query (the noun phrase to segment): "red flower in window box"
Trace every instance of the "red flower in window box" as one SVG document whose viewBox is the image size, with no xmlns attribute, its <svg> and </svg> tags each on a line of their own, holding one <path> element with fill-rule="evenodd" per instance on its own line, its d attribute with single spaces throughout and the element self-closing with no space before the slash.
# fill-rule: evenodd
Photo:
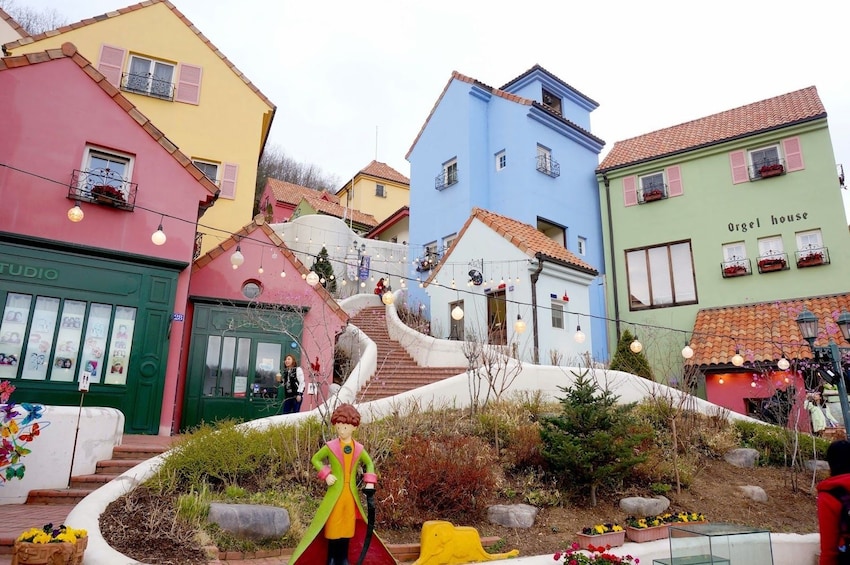
<svg viewBox="0 0 850 565">
<path fill-rule="evenodd" d="M 782 258 L 775 258 L 767 258 L 759 260 L 758 264 L 760 272 L 768 272 L 782 270 L 786 268 L 786 261 Z"/>
<path fill-rule="evenodd" d="M 824 256 L 822 252 L 811 252 L 806 255 L 800 257 L 797 261 L 797 267 L 803 267 L 814 266 L 823 264 L 824 260 Z"/>
<path fill-rule="evenodd" d="M 644 202 L 649 202 L 662 199 L 664 196 L 663 190 L 659 189 L 650 189 L 643 192 L 643 198 Z"/>
<path fill-rule="evenodd" d="M 726 266 L 723 270 L 724 276 L 729 277 L 743 275 L 747 273 L 746 267 L 742 265 L 732 265 Z"/>
<path fill-rule="evenodd" d="M 126 204 L 126 200 L 123 191 L 113 186 L 103 184 L 105 185 L 96 185 L 92 187 L 90 192 L 93 199 L 98 201 L 116 204 Z"/>
<path fill-rule="evenodd" d="M 765 165 L 759 168 L 759 174 L 761 178 L 766 178 L 780 175 L 784 173 L 784 168 L 782 164 L 778 164 Z"/>
</svg>

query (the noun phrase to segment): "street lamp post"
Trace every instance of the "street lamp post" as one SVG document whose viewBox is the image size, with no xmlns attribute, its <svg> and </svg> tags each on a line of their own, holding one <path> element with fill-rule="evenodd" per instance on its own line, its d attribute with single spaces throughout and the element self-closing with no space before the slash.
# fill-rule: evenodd
<svg viewBox="0 0 850 565">
<path fill-rule="evenodd" d="M 848 430 L 850 423 L 850 403 L 848 403 L 847 388 L 844 372 L 841 361 L 841 352 L 850 352 L 850 348 L 839 348 L 831 337 L 827 346 L 815 346 L 814 342 L 818 334 L 818 319 L 812 312 L 805 308 L 796 319 L 800 331 L 816 358 L 828 357 L 832 364 L 836 377 L 845 431 L 845 437 L 849 439 Z M 850 342 L 850 314 L 845 309 L 838 318 L 836 322 L 846 342 Z"/>
</svg>

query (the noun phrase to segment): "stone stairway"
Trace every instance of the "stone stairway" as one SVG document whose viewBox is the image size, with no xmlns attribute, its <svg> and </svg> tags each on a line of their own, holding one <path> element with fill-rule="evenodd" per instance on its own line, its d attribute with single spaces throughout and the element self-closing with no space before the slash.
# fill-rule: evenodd
<svg viewBox="0 0 850 565">
<path fill-rule="evenodd" d="M 357 394 L 357 402 L 366 402 L 392 396 L 466 372 L 466 367 L 424 367 L 419 365 L 406 351 L 399 342 L 390 338 L 387 329 L 384 306 L 364 308 L 350 319 L 351 323 L 364 332 L 377 346 L 377 372 Z"/>
</svg>

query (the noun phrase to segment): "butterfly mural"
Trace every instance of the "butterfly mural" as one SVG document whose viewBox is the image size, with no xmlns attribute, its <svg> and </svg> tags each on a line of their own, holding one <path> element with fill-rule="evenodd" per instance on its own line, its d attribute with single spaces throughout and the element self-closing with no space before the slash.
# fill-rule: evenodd
<svg viewBox="0 0 850 565">
<path fill-rule="evenodd" d="M 21 460 L 32 452 L 29 446 L 49 423 L 42 420 L 44 413 L 44 405 L 28 403 L 15 404 L 9 401 L 15 386 L 3 380 L 0 384 L 0 486 L 9 481 L 16 479 L 21 480 L 25 477 L 26 466 Z"/>
</svg>

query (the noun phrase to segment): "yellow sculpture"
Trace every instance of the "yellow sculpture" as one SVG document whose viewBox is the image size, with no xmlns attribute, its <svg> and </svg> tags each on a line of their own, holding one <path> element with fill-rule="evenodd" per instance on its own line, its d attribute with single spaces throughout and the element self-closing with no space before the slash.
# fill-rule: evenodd
<svg viewBox="0 0 850 565">
<path fill-rule="evenodd" d="M 420 556 L 413 565 L 458 565 L 470 563 L 477 563 L 514 557 L 519 556 L 519 550 L 515 549 L 507 553 L 489 554 L 484 550 L 477 529 L 466 526 L 456 526 L 446 521 L 433 520 L 425 522 L 422 527 Z"/>
</svg>

